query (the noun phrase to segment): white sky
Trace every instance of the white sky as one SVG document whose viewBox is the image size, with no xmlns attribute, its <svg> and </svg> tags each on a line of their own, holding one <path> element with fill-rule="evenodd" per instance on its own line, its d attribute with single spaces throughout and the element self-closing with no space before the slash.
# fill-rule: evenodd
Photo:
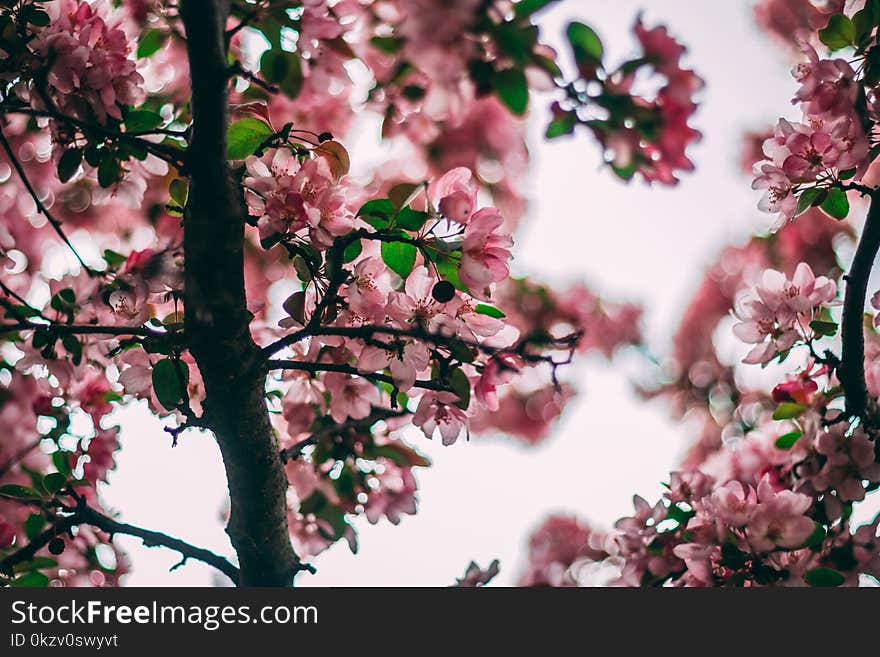
<svg viewBox="0 0 880 657">
<path fill-rule="evenodd" d="M 643 18 L 650 27 L 661 21 L 690 48 L 687 62 L 708 81 L 696 121 L 705 139 L 690 151 L 698 169 L 675 189 L 622 184 L 598 167 L 599 153 L 586 134 L 545 145 L 540 138 L 547 119 L 537 111 L 532 128 L 531 210 L 517 239 L 515 271 L 558 283 L 583 278 L 609 296 L 642 301 L 646 305 L 645 329 L 653 348 L 661 354 L 703 271 L 723 245 L 771 223 L 755 209 L 758 198 L 737 168 L 743 130 L 764 127 L 781 115 L 797 116 L 789 101 L 795 89 L 780 50 L 754 28 L 749 1 L 668 0 L 634 1 L 566 0 L 544 17 L 544 38 L 557 44 L 566 19 L 577 18 L 595 26 L 612 58 L 633 53 L 631 27 L 641 6 L 649 7 Z M 641 361 L 633 353 L 608 366 L 588 358 L 572 374 L 584 394 L 569 406 L 550 440 L 530 450 L 500 439 L 458 443 L 447 449 L 414 433 L 413 440 L 435 461 L 432 469 L 418 470 L 420 505 L 418 516 L 404 518 L 400 525 L 357 523 L 362 548 L 357 556 L 340 544 L 314 560 L 319 574 L 298 577 L 297 585 L 444 585 L 452 583 L 472 558 L 483 566 L 495 557 L 501 560 L 500 584 L 514 584 L 523 566 L 528 533 L 550 511 L 576 512 L 604 525 L 631 511 L 632 493 L 656 498 L 688 435 L 684 428 L 669 420 L 664 405 L 644 403 L 632 393 L 630 380 Z M 232 551 L 218 517 L 226 487 L 218 451 L 209 435 L 190 432 L 173 451 L 158 421 L 139 406 L 120 411 L 123 449 L 104 496 L 125 521 L 162 531 L 230 556 Z M 212 583 L 212 570 L 194 562 L 169 574 L 178 554 L 161 549 L 143 548 L 136 539 L 118 538 L 134 564 L 127 585 L 195 585 Z"/>
</svg>

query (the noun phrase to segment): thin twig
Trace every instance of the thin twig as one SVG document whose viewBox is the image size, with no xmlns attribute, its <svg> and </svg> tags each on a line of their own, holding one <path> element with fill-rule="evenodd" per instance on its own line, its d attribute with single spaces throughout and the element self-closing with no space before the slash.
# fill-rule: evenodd
<svg viewBox="0 0 880 657">
<path fill-rule="evenodd" d="M 55 218 L 44 205 L 36 191 L 30 182 L 22 166 L 16 157 L 10 145 L 3 132 L 0 128 L 0 142 L 10 161 L 36 205 L 37 209 L 45 216 L 56 233 L 69 248 L 89 276 L 101 275 L 99 271 L 94 270 L 86 264 L 64 232 L 60 221 Z"/>
<path fill-rule="evenodd" d="M 32 560 L 38 551 L 44 547 L 54 538 L 69 531 L 73 527 L 83 524 L 90 525 L 111 535 L 118 534 L 130 535 L 141 539 L 146 547 L 165 547 L 181 553 L 183 560 L 193 559 L 210 565 L 224 573 L 235 583 L 239 584 L 239 569 L 226 559 L 208 550 L 194 546 L 179 539 L 166 534 L 119 522 L 85 504 L 84 498 L 79 498 L 78 504 L 70 510 L 72 514 L 59 517 L 54 525 L 37 536 L 27 545 L 0 561 L 0 571 L 11 573 L 15 565 Z"/>
</svg>

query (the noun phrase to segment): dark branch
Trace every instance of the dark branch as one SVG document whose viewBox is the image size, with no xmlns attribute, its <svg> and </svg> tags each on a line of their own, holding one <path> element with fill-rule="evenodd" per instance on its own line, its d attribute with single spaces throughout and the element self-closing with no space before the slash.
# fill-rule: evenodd
<svg viewBox="0 0 880 657">
<path fill-rule="evenodd" d="M 23 447 L 0 466 L 0 477 L 6 474 L 13 466 L 19 462 L 40 445 L 42 439 L 38 439 Z"/>
<path fill-rule="evenodd" d="M 54 525 L 37 536 L 27 545 L 0 561 L 0 571 L 11 573 L 15 565 L 32 560 L 38 551 L 47 545 L 55 537 L 68 532 L 75 526 L 86 524 L 108 533 L 111 537 L 115 534 L 123 534 L 140 538 L 146 547 L 164 547 L 179 552 L 184 560 L 193 559 L 210 565 L 227 575 L 234 583 L 238 584 L 240 574 L 238 568 L 224 558 L 208 550 L 196 547 L 179 539 L 154 531 L 117 521 L 84 504 L 81 499 L 70 515 L 59 517 Z"/>
<path fill-rule="evenodd" d="M 161 340 L 178 339 L 177 334 L 159 332 L 143 327 L 137 327 L 115 326 L 60 324 L 55 323 L 47 324 L 28 322 L 20 322 L 16 324 L 0 324 L 0 334 L 4 334 L 30 330 L 45 331 L 61 335 L 87 335 L 139 336 L 153 338 Z"/>
<path fill-rule="evenodd" d="M 333 372 L 344 373 L 359 376 L 371 380 L 383 382 L 395 385 L 395 381 L 391 376 L 379 373 L 363 372 L 352 366 L 335 363 L 269 360 L 268 366 L 270 370 L 294 370 L 314 373 L 323 372 Z M 452 392 L 452 389 L 433 380 L 415 380 L 414 387 L 430 390 Z"/>
<path fill-rule="evenodd" d="M 22 181 L 26 189 L 36 205 L 39 212 L 44 215 L 56 233 L 74 255 L 79 263 L 90 276 L 98 275 L 100 273 L 88 266 L 81 257 L 72 244 L 64 232 L 60 221 L 53 216 L 45 206 L 39 197 L 36 191 L 30 182 L 22 166 L 15 155 L 10 144 L 3 133 L 2 129 L 0 129 L 0 144 L 7 155 L 13 167 Z"/>
<path fill-rule="evenodd" d="M 845 277 L 846 283 L 841 333 L 842 339 L 842 359 L 837 373 L 845 393 L 846 409 L 851 416 L 865 418 L 869 405 L 869 400 L 864 368 L 864 315 L 869 277 L 880 246 L 880 204 L 877 199 L 875 190 L 871 195 L 871 203 L 867 217 L 849 272 Z"/>
<path fill-rule="evenodd" d="M 357 419 L 350 419 L 340 423 L 335 423 L 317 431 L 306 438 L 281 451 L 281 457 L 284 462 L 298 458 L 304 448 L 316 444 L 329 437 L 339 435 L 348 430 L 354 430 L 367 429 L 379 421 L 397 417 L 402 417 L 411 413 L 406 410 L 393 410 L 374 408 L 373 412 L 367 418 Z"/>
</svg>

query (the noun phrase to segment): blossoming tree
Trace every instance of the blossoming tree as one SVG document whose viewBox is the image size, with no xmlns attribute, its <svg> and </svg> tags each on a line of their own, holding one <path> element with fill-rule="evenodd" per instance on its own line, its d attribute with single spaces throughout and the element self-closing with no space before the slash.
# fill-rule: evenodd
<svg viewBox="0 0 880 657">
<path fill-rule="evenodd" d="M 552 0 L 497 1 L 369 0 L 131 0 L 14 0 L 0 3 L 0 303 L 4 317 L 0 329 L 0 582 L 19 586 L 116 584 L 128 565 L 112 544 L 114 534 L 129 534 L 214 566 L 236 584 L 288 586 L 316 554 L 341 539 L 356 547 L 353 518 L 398 522 L 416 511 L 413 469 L 431 464 L 399 435 L 408 424 L 448 445 L 472 432 L 501 431 L 530 443 L 543 438 L 573 392 L 557 370 L 591 349 L 610 356 L 618 344 L 638 342 L 638 307 L 603 300 L 582 284 L 561 291 L 509 273 L 514 231 L 525 206 L 520 187 L 527 159 L 522 119 L 531 103 L 553 105 L 548 139 L 578 131 L 592 135 L 614 175 L 671 185 L 691 165 L 684 151 L 699 135 L 689 124 L 700 79 L 680 64 L 683 48 L 661 27 L 635 26 L 636 57 L 610 63 L 594 30 L 579 21 L 568 24 L 566 52 L 558 54 L 542 43 L 534 15 Z M 166 421 L 170 445 L 190 429 L 212 431 L 225 464 L 230 500 L 227 526 L 237 563 L 157 531 L 129 524 L 103 506 L 100 492 L 120 443 L 112 409 L 138 399 Z M 372 168 L 352 166 L 346 143 L 364 117 L 374 117 L 398 153 Z M 483 584 L 495 571 L 472 566 L 459 583 Z"/>
<path fill-rule="evenodd" d="M 880 486 L 878 379 L 880 293 L 874 295 L 866 312 L 870 276 L 880 245 L 877 154 L 880 2 L 760 0 L 754 16 L 794 60 L 792 95 L 800 116 L 781 118 L 773 130 L 747 135 L 743 165 L 754 173 L 753 188 L 763 192 L 759 207 L 777 216 L 769 234 L 726 249 L 708 270 L 680 324 L 669 363 L 642 392 L 671 404 L 674 414 L 696 428 L 695 439 L 678 471 L 670 473 L 663 498 L 655 503 L 634 497 L 635 513 L 605 532 L 576 517 L 554 516 L 542 523 L 531 539 L 529 564 L 522 583 L 558 585 L 587 584 L 706 586 L 851 586 L 880 578 L 879 516 L 861 525 L 853 521 L 853 507 Z M 740 364 L 725 359 L 722 336 L 732 334 L 749 346 Z M 756 386 L 747 374 L 760 365 L 776 373 L 777 384 L 769 389 Z"/>
</svg>

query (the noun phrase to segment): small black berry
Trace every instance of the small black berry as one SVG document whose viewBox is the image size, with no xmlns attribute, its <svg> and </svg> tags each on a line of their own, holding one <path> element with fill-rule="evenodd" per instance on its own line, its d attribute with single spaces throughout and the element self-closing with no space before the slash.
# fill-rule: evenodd
<svg viewBox="0 0 880 657">
<path fill-rule="evenodd" d="M 48 549 L 50 553 L 57 556 L 63 553 L 65 549 L 65 544 L 64 540 L 60 537 L 57 536 L 51 540 L 48 545 Z"/>
<path fill-rule="evenodd" d="M 450 301 L 454 297 L 455 289 L 453 285 L 447 281 L 440 281 L 432 288 L 432 295 L 435 300 L 441 303 L 445 303 Z"/>
</svg>

